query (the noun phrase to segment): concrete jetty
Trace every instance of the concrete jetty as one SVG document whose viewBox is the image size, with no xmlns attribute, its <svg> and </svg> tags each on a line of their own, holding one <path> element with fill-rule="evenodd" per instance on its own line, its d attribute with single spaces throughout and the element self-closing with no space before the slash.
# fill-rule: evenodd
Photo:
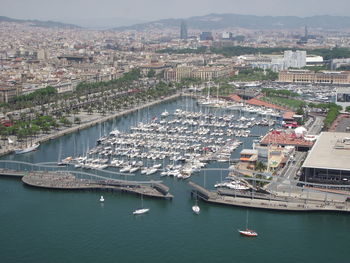
<svg viewBox="0 0 350 263">
<path fill-rule="evenodd" d="M 17 177 L 21 178 L 21 177 L 25 176 L 26 172 L 24 171 L 19 171 L 10 169 L 6 169 L 0 168 L 0 176 Z"/>
<path fill-rule="evenodd" d="M 150 197 L 165 199 L 171 199 L 174 197 L 169 192 L 169 188 L 161 183 L 151 181 L 146 183 L 142 183 L 133 181 L 128 181 L 109 179 L 81 179 L 68 172 L 46 172 L 43 171 L 39 172 L 29 172 L 24 176 L 22 178 L 22 182 L 27 185 L 34 187 L 59 190 L 90 190 L 113 191 L 117 191 L 142 195 Z"/>
<path fill-rule="evenodd" d="M 218 192 L 210 191 L 190 181 L 188 184 L 193 188 L 192 193 L 194 193 L 205 202 L 215 204 L 262 209 L 285 211 L 293 211 L 304 212 L 317 211 L 340 212 L 350 212 L 350 202 L 346 200 L 344 201 L 326 201 L 311 199 L 281 197 L 265 194 L 267 195 L 259 194 L 255 195 L 249 194 L 226 195 L 225 192 Z"/>
</svg>

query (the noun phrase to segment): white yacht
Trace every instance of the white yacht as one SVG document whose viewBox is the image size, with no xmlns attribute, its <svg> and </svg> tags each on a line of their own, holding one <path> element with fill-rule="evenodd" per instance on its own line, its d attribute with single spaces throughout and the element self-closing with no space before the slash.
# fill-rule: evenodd
<svg viewBox="0 0 350 263">
<path fill-rule="evenodd" d="M 133 212 L 134 215 L 138 215 L 143 214 L 149 212 L 150 209 L 148 208 L 141 208 L 143 209 L 138 209 Z"/>
<path fill-rule="evenodd" d="M 148 208 L 143 208 L 143 200 L 143 195 L 141 195 L 141 206 L 142 208 L 138 209 L 137 208 L 134 212 L 133 210 L 133 215 L 137 215 L 144 214 L 150 211 L 150 209 Z"/>
<path fill-rule="evenodd" d="M 197 204 L 193 206 L 192 207 L 192 211 L 196 214 L 198 214 L 196 215 L 200 214 L 200 208 Z"/>
<path fill-rule="evenodd" d="M 168 113 L 165 109 L 165 111 L 161 113 L 161 117 L 165 117 L 169 116 L 169 111 Z"/>
<path fill-rule="evenodd" d="M 22 154 L 30 152 L 36 150 L 40 145 L 41 144 L 37 143 L 35 144 L 23 149 L 17 149 L 15 150 L 15 154 Z"/>
</svg>

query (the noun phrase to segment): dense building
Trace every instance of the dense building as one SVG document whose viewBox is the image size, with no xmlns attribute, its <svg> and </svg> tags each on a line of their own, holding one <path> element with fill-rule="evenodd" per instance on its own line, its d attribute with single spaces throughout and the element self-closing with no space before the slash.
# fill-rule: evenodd
<svg viewBox="0 0 350 263">
<path fill-rule="evenodd" d="M 350 71 L 325 71 L 315 72 L 307 70 L 290 70 L 288 71 L 283 71 L 279 72 L 279 82 L 292 83 L 314 83 L 335 84 L 350 84 Z"/>
<path fill-rule="evenodd" d="M 216 66 L 212 67 L 201 67 L 194 69 L 192 74 L 193 78 L 204 80 L 212 80 L 217 78 L 226 77 L 230 76 L 232 73 L 232 68 L 228 67 Z"/>
<path fill-rule="evenodd" d="M 203 41 L 213 40 L 213 37 L 211 32 L 202 32 L 200 35 L 200 40 Z"/>
<path fill-rule="evenodd" d="M 306 51 L 302 51 L 298 50 L 297 51 L 287 50 L 288 51 L 284 51 L 284 56 L 283 61 L 284 65 L 284 69 L 293 68 L 301 68 L 306 66 Z"/>
<path fill-rule="evenodd" d="M 165 80 L 169 81 L 173 81 L 178 82 L 185 78 L 189 78 L 192 77 L 192 67 L 186 66 L 178 66 L 178 67 L 171 69 L 169 69 L 164 72 L 164 76 Z"/>
<path fill-rule="evenodd" d="M 227 40 L 231 40 L 233 38 L 233 34 L 230 32 L 223 32 L 221 36 L 222 39 Z"/>
<path fill-rule="evenodd" d="M 309 182 L 331 184 L 350 184 L 350 140 L 349 133 L 323 132 L 317 140 L 314 146 L 308 155 L 303 165 L 303 174 L 301 180 Z"/>
<path fill-rule="evenodd" d="M 341 106 L 345 109 L 346 107 L 350 106 L 350 87 L 338 87 L 336 90 L 336 103 Z"/>
<path fill-rule="evenodd" d="M 286 50 L 283 56 L 279 55 L 247 56 L 246 57 L 240 56 L 254 68 L 269 69 L 275 72 L 286 70 L 290 68 L 302 68 L 306 66 L 307 57 L 306 55 L 306 51 L 296 51 Z"/>
<path fill-rule="evenodd" d="M 232 67 L 219 66 L 205 67 L 198 67 L 182 66 L 178 66 L 178 67 L 171 69 L 166 70 L 164 74 L 164 78 L 168 81 L 174 81 L 178 82 L 185 78 L 194 78 L 204 80 L 212 80 L 217 78 L 226 77 L 227 77 L 233 74 L 234 72 Z"/>
<path fill-rule="evenodd" d="M 180 39 L 186 40 L 188 37 L 188 31 L 186 22 L 184 20 L 181 22 L 180 33 Z"/>
<path fill-rule="evenodd" d="M 9 86 L 1 85 L 0 88 L 0 100 L 1 104 L 3 102 L 7 103 L 11 101 L 12 98 L 21 94 L 21 88 L 18 86 Z"/>
<path fill-rule="evenodd" d="M 341 58 L 339 59 L 332 59 L 331 64 L 331 69 L 334 70 L 335 70 L 341 67 L 350 67 L 350 58 Z"/>
<path fill-rule="evenodd" d="M 150 70 L 152 70 L 157 74 L 161 73 L 162 71 L 169 67 L 169 66 L 164 63 L 156 62 L 158 63 L 152 63 L 140 65 L 139 67 L 141 71 L 144 75 L 146 75 L 148 74 Z"/>
</svg>

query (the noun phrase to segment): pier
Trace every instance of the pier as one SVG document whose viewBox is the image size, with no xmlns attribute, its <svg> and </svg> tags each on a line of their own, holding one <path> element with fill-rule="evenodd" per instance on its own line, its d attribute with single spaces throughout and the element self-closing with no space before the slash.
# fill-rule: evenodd
<svg viewBox="0 0 350 263">
<path fill-rule="evenodd" d="M 26 172 L 24 171 L 19 171 L 10 169 L 6 169 L 0 168 L 0 176 L 18 177 L 20 178 L 24 176 L 25 176 Z"/>
<path fill-rule="evenodd" d="M 166 199 L 171 199 L 174 197 L 169 192 L 169 188 L 161 183 L 152 181 L 146 182 L 122 181 L 124 180 L 106 179 L 102 180 L 94 179 L 95 180 L 78 178 L 70 172 L 48 172 L 38 171 L 36 172 L 30 172 L 22 177 L 22 182 L 27 185 L 34 187 L 59 190 L 90 190 L 113 191 L 117 191 L 142 195 L 150 197 Z"/>
<path fill-rule="evenodd" d="M 295 211 L 304 212 L 317 211 L 340 212 L 350 212 L 350 203 L 347 198 L 342 201 L 329 201 L 314 199 L 308 199 L 292 197 L 284 197 L 268 194 L 258 193 L 260 194 L 244 193 L 238 190 L 236 195 L 232 190 L 229 194 L 228 191 L 210 191 L 192 182 L 188 182 L 192 189 L 192 193 L 196 194 L 199 198 L 208 203 L 223 205 L 243 207 L 272 210 L 285 211 Z"/>
</svg>

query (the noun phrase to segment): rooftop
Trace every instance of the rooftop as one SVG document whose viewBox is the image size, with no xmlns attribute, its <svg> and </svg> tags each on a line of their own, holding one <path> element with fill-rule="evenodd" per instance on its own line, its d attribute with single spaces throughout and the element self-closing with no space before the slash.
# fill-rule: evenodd
<svg viewBox="0 0 350 263">
<path fill-rule="evenodd" d="M 294 119 L 295 112 L 292 112 L 288 111 L 290 112 L 285 112 L 283 115 L 283 119 Z"/>
<path fill-rule="evenodd" d="M 243 149 L 240 154 L 243 155 L 257 155 L 258 153 L 258 151 L 253 149 Z"/>
<path fill-rule="evenodd" d="M 320 168 L 327 169 L 346 170 L 350 170 L 350 140 L 349 133 L 323 132 L 320 136 L 316 142 L 314 146 L 308 155 L 303 165 L 304 168 Z"/>
<path fill-rule="evenodd" d="M 260 106 L 268 108 L 271 108 L 279 110 L 286 110 L 285 108 L 271 103 L 266 102 L 256 98 L 253 98 L 245 102 L 248 104 L 254 105 L 256 106 Z"/>
<path fill-rule="evenodd" d="M 298 137 L 293 133 L 289 133 L 282 131 L 272 131 L 264 136 L 260 143 L 263 145 L 272 145 L 270 144 L 286 146 L 287 145 L 303 147 L 307 147 L 311 148 L 313 144 L 313 142 L 306 140 L 302 137 Z"/>
</svg>

